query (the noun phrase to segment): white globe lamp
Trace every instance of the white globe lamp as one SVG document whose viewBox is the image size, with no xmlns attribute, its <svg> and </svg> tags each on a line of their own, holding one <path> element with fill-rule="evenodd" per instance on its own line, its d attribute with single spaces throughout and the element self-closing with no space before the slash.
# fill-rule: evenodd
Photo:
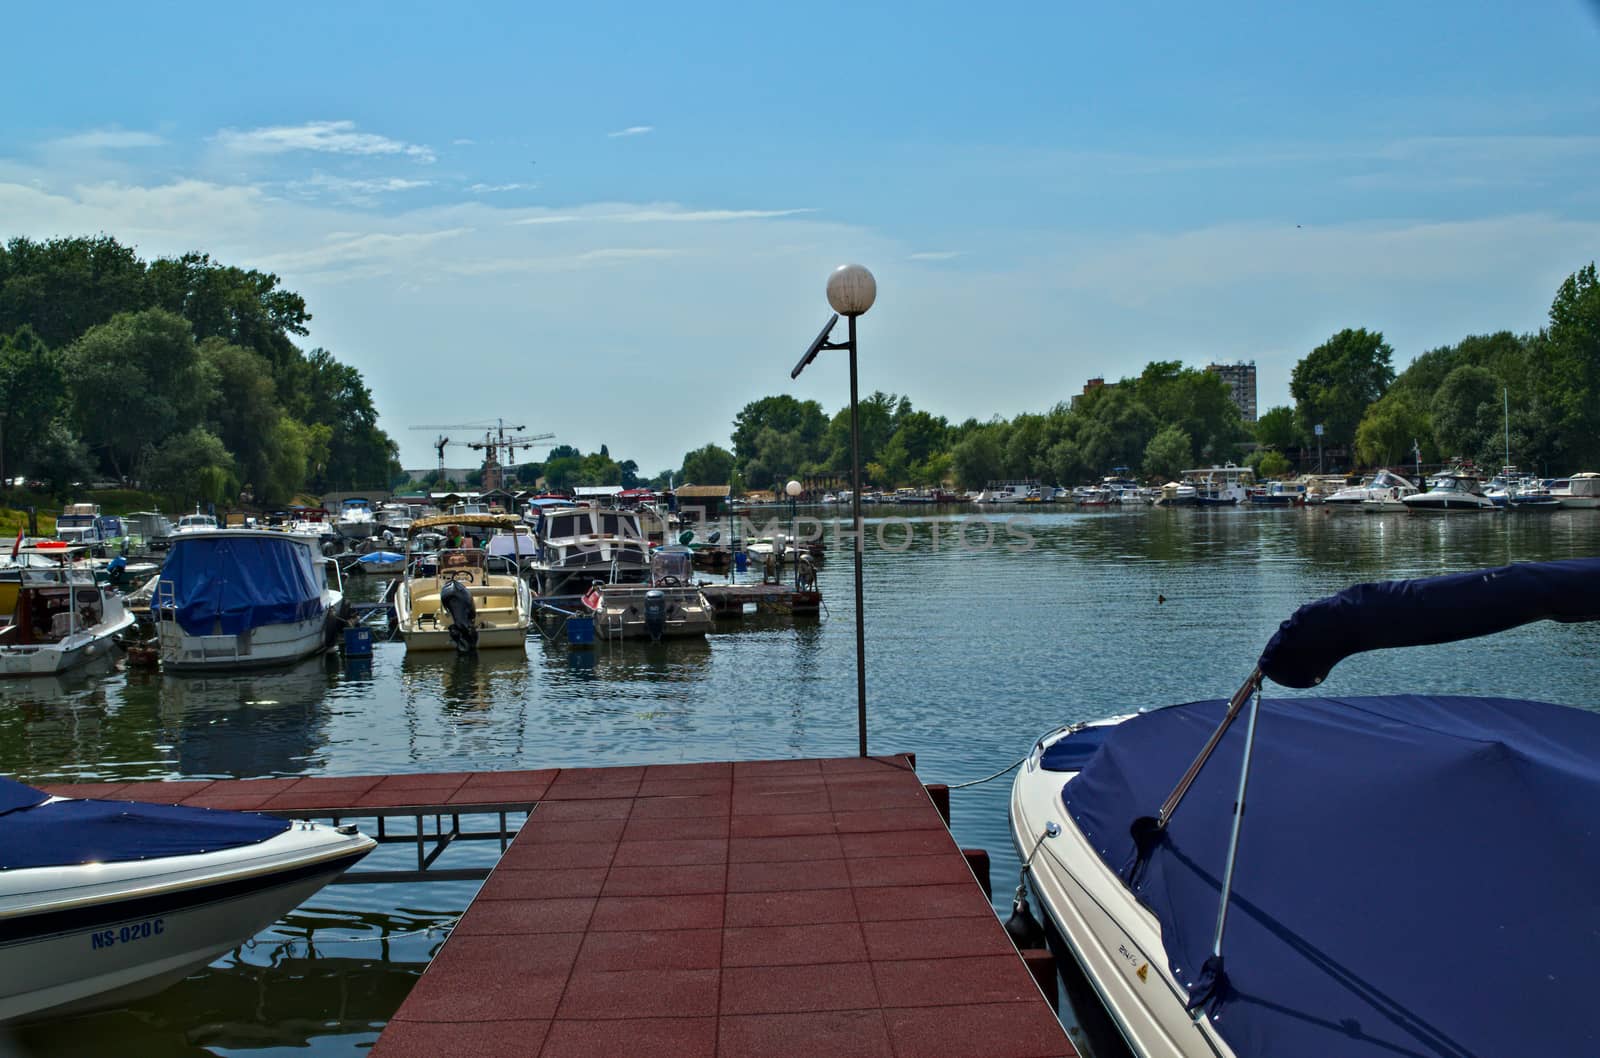
<svg viewBox="0 0 1600 1058">
<path fill-rule="evenodd" d="M 801 483 L 797 480 L 790 480 L 785 487 L 786 494 L 792 499 L 798 497 L 803 492 Z"/>
<path fill-rule="evenodd" d="M 847 264 L 839 267 L 830 274 L 826 288 L 827 298 L 832 308 L 841 315 L 850 318 L 864 314 L 873 306 L 876 295 L 876 280 L 868 269 L 858 264 Z"/>
</svg>

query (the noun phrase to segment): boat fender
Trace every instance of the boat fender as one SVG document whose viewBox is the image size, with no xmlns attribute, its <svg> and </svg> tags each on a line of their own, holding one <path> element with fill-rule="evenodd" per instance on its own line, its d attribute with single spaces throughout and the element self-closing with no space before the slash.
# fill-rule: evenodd
<svg viewBox="0 0 1600 1058">
<path fill-rule="evenodd" d="M 1014 946 L 1020 950 L 1046 947 L 1046 938 L 1043 928 L 1032 912 L 1027 896 L 1025 883 L 1019 881 L 1013 900 L 1012 914 L 1005 920 L 1004 927 Z"/>
</svg>

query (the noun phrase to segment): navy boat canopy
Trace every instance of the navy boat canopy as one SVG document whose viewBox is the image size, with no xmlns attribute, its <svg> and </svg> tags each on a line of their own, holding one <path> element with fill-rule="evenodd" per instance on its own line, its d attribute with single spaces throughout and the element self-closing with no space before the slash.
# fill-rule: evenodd
<svg viewBox="0 0 1600 1058">
<path fill-rule="evenodd" d="M 1142 714 L 1120 724 L 1062 792 L 1066 808 L 1080 830 L 1158 920 L 1169 968 L 1240 1058 L 1516 1055 L 1600 1055 L 1600 1023 L 1588 1015 L 1600 952 L 1600 823 L 1600 715 L 1568 707 L 1507 699 L 1397 696 L 1263 700 L 1258 718 L 1248 799 L 1223 947 L 1223 974 L 1208 996 L 1199 980 L 1211 951 L 1245 731 L 1233 726 L 1144 861 L 1138 862 L 1130 824 L 1156 807 L 1220 721 L 1228 703 L 1208 700 Z"/>
<path fill-rule="evenodd" d="M 48 793 L 0 776 L 0 870 L 121 862 L 210 852 L 263 842 L 289 829 L 289 821 L 262 815 L 191 807 L 97 800 L 66 800 L 47 803 Z"/>
<path fill-rule="evenodd" d="M 1600 619 L 1600 559 L 1581 559 L 1538 563 L 1528 563 L 1433 578 L 1360 584 L 1302 607 L 1279 627 L 1257 663 L 1262 674 L 1283 686 L 1302 688 L 1317 686 L 1338 662 L 1353 654 L 1374 649 L 1437 644 L 1491 634 L 1542 619 L 1570 622 Z"/>
<path fill-rule="evenodd" d="M 315 569 L 312 549 L 297 539 L 241 534 L 236 537 L 226 535 L 176 536 L 161 573 L 162 590 L 156 593 L 164 614 L 175 609 L 178 622 L 189 635 L 237 635 L 261 626 L 307 620 L 322 612 L 321 579 Z M 172 583 L 174 606 L 167 606 L 163 594 L 166 582 Z"/>
</svg>

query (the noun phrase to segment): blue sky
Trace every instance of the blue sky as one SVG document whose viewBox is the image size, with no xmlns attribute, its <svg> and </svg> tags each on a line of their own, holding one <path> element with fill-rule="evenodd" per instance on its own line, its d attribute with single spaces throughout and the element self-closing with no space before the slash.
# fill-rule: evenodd
<svg viewBox="0 0 1600 1058">
<path fill-rule="evenodd" d="M 1042 409 L 1076 392 L 1088 376 L 1134 374 L 1150 359 L 1257 361 L 1263 407 L 1285 402 L 1293 362 L 1341 326 L 1382 329 L 1402 366 L 1421 351 L 1479 331 L 1538 328 L 1559 280 L 1600 253 L 1600 5 L 1557 0 L 1543 4 L 699 5 L 374 4 L 32 6 L 12 14 L 0 120 L 0 235 L 111 232 L 151 256 L 203 248 L 226 262 L 271 269 L 310 301 L 312 338 L 363 369 L 408 465 L 431 465 L 430 434 L 405 427 L 503 416 L 588 450 L 604 443 L 653 474 L 707 440 L 725 444 L 732 414 L 758 396 L 789 391 L 836 408 L 848 397 L 843 365 L 822 363 L 792 384 L 787 371 L 828 312 L 821 289 L 831 266 L 858 259 L 879 276 L 879 303 L 862 322 L 862 387 L 900 392 L 951 419 Z"/>
</svg>

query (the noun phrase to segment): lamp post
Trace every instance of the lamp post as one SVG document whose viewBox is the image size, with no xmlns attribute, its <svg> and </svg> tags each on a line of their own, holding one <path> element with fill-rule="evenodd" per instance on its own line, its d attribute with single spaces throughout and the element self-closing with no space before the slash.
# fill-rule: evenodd
<svg viewBox="0 0 1600 1058">
<path fill-rule="evenodd" d="M 796 587 L 799 583 L 799 551 L 797 537 L 797 500 L 802 491 L 802 484 L 797 480 L 792 479 L 787 482 L 785 491 L 790 500 L 791 508 L 791 522 L 790 545 L 794 552 L 794 559 L 793 563 Z"/>
<path fill-rule="evenodd" d="M 854 534 L 854 554 L 859 754 L 867 756 L 866 690 L 864 642 L 863 575 L 863 525 L 861 509 L 862 476 L 858 400 L 856 319 L 867 312 L 875 302 L 876 282 L 871 272 L 857 263 L 839 266 L 829 277 L 826 288 L 828 301 L 835 312 L 791 373 L 793 379 L 824 349 L 848 349 L 849 355 L 852 467 L 852 510 Z M 846 343 L 829 342 L 829 336 L 840 315 L 848 319 L 848 337 Z"/>
</svg>

